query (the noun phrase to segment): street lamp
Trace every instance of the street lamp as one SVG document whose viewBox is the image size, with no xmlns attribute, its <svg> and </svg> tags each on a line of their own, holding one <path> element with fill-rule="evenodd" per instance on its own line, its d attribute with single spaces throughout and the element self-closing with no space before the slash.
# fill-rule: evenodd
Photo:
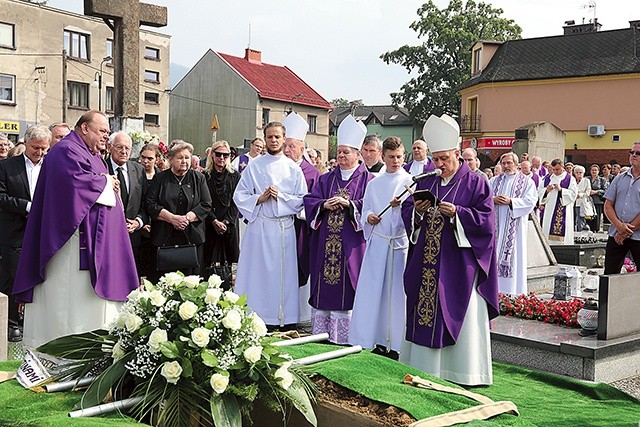
<svg viewBox="0 0 640 427">
<path fill-rule="evenodd" d="M 98 100 L 98 110 L 102 112 L 102 84 L 103 66 L 106 62 L 110 62 L 112 59 L 111 55 L 106 57 L 104 57 L 100 64 L 99 71 L 96 71 L 94 78 L 94 85 L 97 86 L 99 95 Z"/>
</svg>

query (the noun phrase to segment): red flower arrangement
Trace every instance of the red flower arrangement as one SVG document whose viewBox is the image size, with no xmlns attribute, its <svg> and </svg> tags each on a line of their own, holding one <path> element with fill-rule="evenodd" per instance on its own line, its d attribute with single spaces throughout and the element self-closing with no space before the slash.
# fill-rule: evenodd
<svg viewBox="0 0 640 427">
<path fill-rule="evenodd" d="M 580 327 L 577 321 L 577 313 L 584 305 L 584 301 L 580 299 L 574 299 L 570 301 L 561 301 L 553 299 L 549 300 L 545 300 L 538 298 L 535 294 L 531 293 L 527 295 L 523 294 L 516 296 L 506 295 L 499 292 L 500 315 L 510 316 L 527 319 L 533 319 L 544 322 L 572 327 Z"/>
<path fill-rule="evenodd" d="M 168 151 L 168 149 L 164 142 L 160 141 L 158 144 L 158 150 L 164 155 L 166 155 Z"/>
</svg>

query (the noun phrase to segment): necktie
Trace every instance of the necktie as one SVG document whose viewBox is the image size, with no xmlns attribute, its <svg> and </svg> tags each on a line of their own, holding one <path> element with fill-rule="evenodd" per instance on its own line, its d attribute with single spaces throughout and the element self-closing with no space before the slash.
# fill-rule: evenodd
<svg viewBox="0 0 640 427">
<path fill-rule="evenodd" d="M 116 172 L 117 170 L 117 177 L 120 183 L 120 195 L 125 209 L 126 211 L 128 200 L 128 192 L 123 172 L 123 168 L 121 167 L 117 167 Z"/>
</svg>

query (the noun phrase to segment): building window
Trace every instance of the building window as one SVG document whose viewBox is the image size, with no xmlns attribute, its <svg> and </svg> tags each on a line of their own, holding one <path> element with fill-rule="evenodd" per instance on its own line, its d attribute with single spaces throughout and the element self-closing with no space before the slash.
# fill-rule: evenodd
<svg viewBox="0 0 640 427">
<path fill-rule="evenodd" d="M 66 30 L 64 32 L 64 48 L 66 51 L 68 57 L 86 61 L 90 61 L 90 35 L 67 30 Z"/>
<path fill-rule="evenodd" d="M 113 98 L 114 94 L 114 88 L 112 87 L 107 86 L 106 88 L 105 103 L 105 111 L 109 112 L 113 112 L 114 110 Z"/>
<path fill-rule="evenodd" d="M 15 103 L 15 76 L 11 75 L 4 74 L 0 74 L 0 103 Z"/>
<path fill-rule="evenodd" d="M 313 115 L 308 115 L 308 119 L 307 117 L 309 128 L 309 132 L 313 133 L 317 133 L 317 116 Z"/>
<path fill-rule="evenodd" d="M 481 71 L 480 66 L 481 68 L 481 54 L 482 50 L 483 49 L 479 48 L 473 51 L 472 66 L 472 74 L 476 74 L 480 72 Z"/>
<path fill-rule="evenodd" d="M 145 47 L 144 56 L 146 59 L 159 60 L 160 60 L 160 50 L 156 48 L 149 47 Z"/>
<path fill-rule="evenodd" d="M 153 92 L 144 92 L 144 102 L 150 104 L 159 104 L 159 93 Z"/>
<path fill-rule="evenodd" d="M 262 127 L 264 128 L 269 122 L 270 109 L 263 108 L 262 113 Z"/>
<path fill-rule="evenodd" d="M 160 83 L 160 75 L 158 71 L 145 70 L 144 74 L 144 78 L 146 82 Z"/>
<path fill-rule="evenodd" d="M 113 59 L 113 40 L 111 39 L 107 39 L 106 41 L 105 52 L 105 56 L 108 57 L 112 57 Z M 110 61 L 105 63 L 105 64 L 109 66 L 113 66 L 113 60 Z"/>
<path fill-rule="evenodd" d="M 15 24 L 1 23 L 0 21 L 0 47 L 15 48 Z"/>
<path fill-rule="evenodd" d="M 69 81 L 68 84 L 68 98 L 67 100 L 68 106 L 73 107 L 87 109 L 89 108 L 89 84 L 85 83 Z"/>
<path fill-rule="evenodd" d="M 145 114 L 144 117 L 144 124 L 147 125 L 159 126 L 159 115 L 151 114 Z"/>
</svg>

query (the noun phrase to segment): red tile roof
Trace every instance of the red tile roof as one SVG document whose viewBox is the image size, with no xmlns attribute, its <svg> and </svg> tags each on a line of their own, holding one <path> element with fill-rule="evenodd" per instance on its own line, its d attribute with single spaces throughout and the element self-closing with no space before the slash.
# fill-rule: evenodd
<svg viewBox="0 0 640 427">
<path fill-rule="evenodd" d="M 237 73 L 256 89 L 260 97 L 263 98 L 322 108 L 331 109 L 330 104 L 291 70 L 285 66 L 280 66 L 254 61 L 251 62 L 247 59 L 218 52 L 215 53 L 219 56 L 231 66 Z"/>
</svg>

